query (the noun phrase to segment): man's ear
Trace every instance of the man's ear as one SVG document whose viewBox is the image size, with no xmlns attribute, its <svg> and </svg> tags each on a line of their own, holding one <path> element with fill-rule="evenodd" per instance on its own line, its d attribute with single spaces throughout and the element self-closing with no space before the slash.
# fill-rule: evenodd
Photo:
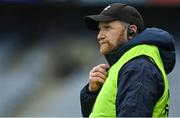
<svg viewBox="0 0 180 118">
<path fill-rule="evenodd" d="M 128 28 L 127 32 L 128 38 L 129 41 L 131 39 L 136 35 L 137 31 L 137 26 L 135 25 L 129 25 Z"/>
</svg>

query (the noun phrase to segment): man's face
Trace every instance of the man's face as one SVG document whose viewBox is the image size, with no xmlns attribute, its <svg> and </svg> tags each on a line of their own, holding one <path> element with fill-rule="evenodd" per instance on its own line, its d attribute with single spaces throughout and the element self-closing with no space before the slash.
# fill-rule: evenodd
<svg viewBox="0 0 180 118">
<path fill-rule="evenodd" d="M 104 55 L 109 53 L 113 50 L 118 48 L 119 45 L 127 42 L 128 41 L 127 38 L 126 28 L 124 27 L 120 21 L 113 21 L 111 22 L 100 22 L 99 25 L 99 32 L 97 37 L 99 40 L 100 48 L 100 52 Z"/>
</svg>

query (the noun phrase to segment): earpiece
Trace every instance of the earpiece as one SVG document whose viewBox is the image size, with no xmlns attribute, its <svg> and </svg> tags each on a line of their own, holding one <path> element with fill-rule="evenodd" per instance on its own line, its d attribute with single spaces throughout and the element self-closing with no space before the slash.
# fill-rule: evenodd
<svg viewBox="0 0 180 118">
<path fill-rule="evenodd" d="M 129 36 L 133 36 L 134 35 L 134 31 L 132 29 L 131 31 L 131 27 L 130 29 L 131 25 L 128 26 L 127 35 Z"/>
</svg>

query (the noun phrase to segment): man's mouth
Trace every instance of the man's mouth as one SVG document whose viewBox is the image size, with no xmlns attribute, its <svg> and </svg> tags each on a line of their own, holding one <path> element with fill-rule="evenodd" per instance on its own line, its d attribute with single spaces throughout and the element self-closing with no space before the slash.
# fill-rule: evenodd
<svg viewBox="0 0 180 118">
<path fill-rule="evenodd" d="M 100 45 L 107 44 L 107 42 L 99 42 Z"/>
</svg>

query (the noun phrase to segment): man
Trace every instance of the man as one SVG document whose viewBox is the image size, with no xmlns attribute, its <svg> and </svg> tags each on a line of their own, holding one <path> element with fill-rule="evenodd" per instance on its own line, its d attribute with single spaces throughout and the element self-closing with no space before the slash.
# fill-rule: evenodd
<svg viewBox="0 0 180 118">
<path fill-rule="evenodd" d="M 96 15 L 86 16 L 85 22 L 88 28 L 92 30 L 98 30 L 99 32 L 97 37 L 99 42 L 100 47 L 100 51 L 106 58 L 109 64 L 100 64 L 96 66 L 90 71 L 89 76 L 89 82 L 81 91 L 80 100 L 81 98 L 81 105 L 82 113 L 84 117 L 124 117 L 129 116 L 144 117 L 168 117 L 169 97 L 169 91 L 168 80 L 166 75 L 170 73 L 173 69 L 175 64 L 175 51 L 174 40 L 172 36 L 167 32 L 157 28 L 146 28 L 144 31 L 143 19 L 140 13 L 133 7 L 125 4 L 117 3 L 113 3 L 105 8 L 100 14 Z"/>
</svg>

